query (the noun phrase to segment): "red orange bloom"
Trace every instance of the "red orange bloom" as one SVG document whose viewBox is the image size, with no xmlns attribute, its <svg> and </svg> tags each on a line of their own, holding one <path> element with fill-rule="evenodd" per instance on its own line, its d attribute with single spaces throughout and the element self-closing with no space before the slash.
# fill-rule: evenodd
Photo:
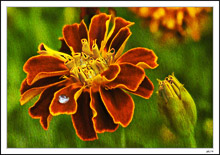
<svg viewBox="0 0 220 155">
<path fill-rule="evenodd" d="M 114 18 L 114 25 L 109 34 L 107 35 L 109 23 L 111 16 L 101 13 L 93 17 L 88 30 L 83 20 L 79 24 L 65 25 L 63 29 L 62 45 L 60 52 L 52 50 L 43 43 L 39 45 L 39 55 L 30 58 L 24 65 L 24 70 L 27 74 L 27 78 L 23 81 L 20 89 L 21 93 L 20 103 L 23 105 L 35 96 L 40 94 L 39 98 L 33 106 L 29 108 L 29 113 L 32 118 L 38 118 L 43 128 L 47 130 L 52 116 L 56 116 L 62 114 L 67 114 L 71 116 L 73 125 L 79 138 L 83 140 L 94 140 L 98 138 L 97 133 L 109 132 L 113 132 L 118 128 L 119 124 L 124 127 L 128 126 L 132 119 L 134 111 L 134 102 L 131 97 L 127 92 L 132 93 L 147 99 L 152 95 L 154 87 L 153 84 L 145 74 L 144 68 L 153 69 L 157 67 L 157 57 L 152 50 L 140 47 L 129 50 L 123 56 L 122 53 L 126 43 L 131 34 L 129 27 L 134 24 L 119 17 Z"/>
<path fill-rule="evenodd" d="M 129 8 L 139 16 L 147 20 L 146 24 L 149 25 L 150 30 L 153 34 L 154 33 L 162 29 L 165 34 L 177 34 L 181 36 L 187 36 L 187 35 L 191 36 L 194 41 L 198 41 L 200 38 L 200 34 L 203 26 L 207 21 L 207 12 L 211 12 L 211 8 L 207 7 L 140 7 L 136 8 Z"/>
</svg>

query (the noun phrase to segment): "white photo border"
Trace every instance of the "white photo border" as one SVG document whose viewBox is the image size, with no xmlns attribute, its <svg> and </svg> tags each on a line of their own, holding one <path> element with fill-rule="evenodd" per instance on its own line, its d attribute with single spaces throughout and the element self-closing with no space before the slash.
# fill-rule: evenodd
<svg viewBox="0 0 220 155">
<path fill-rule="evenodd" d="M 188 154 L 201 154 L 205 153 L 212 154 L 219 154 L 219 1 L 85 1 L 65 1 L 1 1 L 1 153 L 6 154 L 30 154 L 34 153 L 43 154 L 51 154 L 49 153 L 58 154 L 80 154 L 84 153 L 93 154 L 103 154 L 107 153 L 118 154 L 162 154 L 177 154 L 181 153 Z M 177 148 L 139 148 L 135 149 L 131 148 L 115 148 L 111 149 L 105 148 L 96 149 L 90 148 L 86 149 L 78 148 L 68 148 L 66 149 L 62 148 L 46 149 L 48 148 L 31 149 L 27 148 L 23 149 L 19 148 L 7 148 L 7 7 L 67 7 L 72 7 L 152 7 L 156 6 L 167 7 L 174 7 L 178 6 L 187 7 L 213 7 L 213 123 L 213 148 L 197 148 L 193 149 Z"/>
</svg>

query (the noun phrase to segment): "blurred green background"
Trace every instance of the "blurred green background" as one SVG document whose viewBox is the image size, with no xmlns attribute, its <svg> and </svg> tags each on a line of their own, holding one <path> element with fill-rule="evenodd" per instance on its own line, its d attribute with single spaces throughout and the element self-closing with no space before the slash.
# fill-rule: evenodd
<svg viewBox="0 0 220 155">
<path fill-rule="evenodd" d="M 146 75 L 151 79 L 154 84 L 155 88 L 153 95 L 149 100 L 145 100 L 137 96 L 132 95 L 135 102 L 135 110 L 132 122 L 128 127 L 124 128 L 120 126 L 116 132 L 99 134 L 99 139 L 95 141 L 81 141 L 76 135 L 71 121 L 71 117 L 67 115 L 60 115 L 52 119 L 48 131 L 43 130 L 38 119 L 32 119 L 28 113 L 28 108 L 33 105 L 37 97 L 22 106 L 19 104 L 20 94 L 20 85 L 26 75 L 23 71 L 23 66 L 27 59 L 37 54 L 37 48 L 40 43 L 44 43 L 53 49 L 58 50 L 61 44 L 57 37 L 62 37 L 62 28 L 65 24 L 80 23 L 80 8 L 40 8 L 36 7 L 28 8 L 20 8 L 8 7 L 7 10 L 7 102 L 7 148 L 74 148 L 78 147 L 89 148 L 120 148 L 124 147 L 129 148 L 170 148 L 183 147 L 182 143 L 176 143 L 168 129 L 164 128 L 163 123 L 157 108 L 157 96 L 155 92 L 158 88 L 157 78 L 163 79 L 174 71 L 176 76 L 189 92 L 192 96 L 197 106 L 198 120 L 195 130 L 195 137 L 198 148 L 209 148 L 213 147 L 212 127 L 213 111 L 213 56 L 212 13 L 209 14 L 209 21 L 205 30 L 202 34 L 200 41 L 196 42 L 189 38 L 182 42 L 171 39 L 166 42 L 161 42 L 156 35 L 151 34 L 148 28 L 143 28 L 141 19 L 136 16 L 126 8 L 113 8 L 117 11 L 115 15 L 136 23 L 131 27 L 132 35 L 128 41 L 124 51 L 137 47 L 144 47 L 155 50 L 154 51 L 158 57 L 159 66 L 153 70 L 146 70 Z M 101 8 L 101 12 L 109 13 L 107 8 Z"/>
</svg>

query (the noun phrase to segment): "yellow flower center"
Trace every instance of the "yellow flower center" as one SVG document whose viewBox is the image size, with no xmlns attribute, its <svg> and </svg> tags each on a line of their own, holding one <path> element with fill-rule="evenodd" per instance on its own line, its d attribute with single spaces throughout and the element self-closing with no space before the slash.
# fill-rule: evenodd
<svg viewBox="0 0 220 155">
<path fill-rule="evenodd" d="M 96 76 L 100 74 L 104 71 L 108 69 L 109 66 L 112 62 L 114 53 L 109 53 L 103 54 L 103 50 L 102 52 L 99 50 L 97 45 L 95 41 L 93 43 L 92 50 L 90 50 L 90 48 L 89 44 L 86 39 L 83 39 L 81 40 L 82 44 L 82 52 L 80 53 L 73 53 L 72 55 L 73 59 L 72 59 L 66 63 L 66 65 L 70 70 L 70 75 L 76 78 L 77 80 L 78 78 L 80 82 L 86 86 L 91 86 L 93 81 Z"/>
</svg>

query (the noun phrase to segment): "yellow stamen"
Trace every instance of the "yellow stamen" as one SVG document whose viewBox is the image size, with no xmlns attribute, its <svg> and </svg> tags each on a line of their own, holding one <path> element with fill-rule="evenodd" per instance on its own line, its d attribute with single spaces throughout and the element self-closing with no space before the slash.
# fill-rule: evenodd
<svg viewBox="0 0 220 155">
<path fill-rule="evenodd" d="M 96 61 L 92 60 L 90 60 L 89 63 L 91 67 L 97 75 L 99 72 L 99 70 L 97 66 L 96 65 Z"/>
<path fill-rule="evenodd" d="M 87 78 L 84 73 L 80 67 L 78 67 L 78 72 L 79 78 L 82 83 L 86 83 L 85 82 Z"/>
<path fill-rule="evenodd" d="M 83 52 L 81 54 L 84 61 L 88 60 L 89 56 L 87 55 Z"/>
<path fill-rule="evenodd" d="M 109 65 L 113 63 L 115 53 L 115 49 L 113 48 L 108 52 L 107 52 L 106 56 L 106 60 L 108 64 Z"/>
<path fill-rule="evenodd" d="M 96 64 L 99 68 L 99 70 L 103 71 L 107 69 L 108 66 L 107 65 L 104 59 L 100 57 L 96 59 Z"/>
<path fill-rule="evenodd" d="M 81 56 L 80 53 L 74 53 L 73 58 L 74 56 L 76 66 L 80 66 L 81 62 L 80 61 Z"/>
<path fill-rule="evenodd" d="M 94 58 L 98 58 L 100 56 L 100 52 L 96 43 L 96 40 L 94 40 L 93 43 L 92 50 Z"/>
<path fill-rule="evenodd" d="M 75 66 L 75 62 L 76 61 L 72 60 L 70 61 L 69 61 L 66 63 L 65 64 L 69 69 L 73 68 Z"/>
<path fill-rule="evenodd" d="M 81 40 L 82 44 L 82 52 L 87 53 L 85 54 L 91 55 L 92 54 L 90 50 L 89 44 L 86 39 L 83 39 Z"/>
<path fill-rule="evenodd" d="M 85 38 L 81 40 L 82 44 L 82 52 L 80 53 L 73 53 L 73 61 L 66 63 L 66 65 L 70 70 L 70 76 L 77 77 L 77 81 L 78 80 L 87 87 L 91 86 L 92 85 L 98 85 L 103 82 L 106 81 L 101 75 L 101 72 L 105 71 L 108 67 L 113 61 L 114 59 L 114 55 L 115 51 L 113 50 L 114 51 L 105 52 L 107 57 L 103 58 L 100 50 L 99 50 L 95 39 L 93 42 L 92 50 L 90 50 L 90 45 Z M 104 42 L 101 43 L 104 44 Z M 102 49 L 104 48 L 102 47 L 101 47 Z"/>
<path fill-rule="evenodd" d="M 91 69 L 89 70 L 88 71 L 88 78 L 90 78 L 90 79 L 96 76 L 95 72 Z"/>
<path fill-rule="evenodd" d="M 98 67 L 100 71 L 104 71 L 105 67 L 103 64 L 100 60 L 96 60 L 96 64 Z"/>
<path fill-rule="evenodd" d="M 73 75 L 78 78 L 79 78 L 78 73 L 78 67 L 73 67 L 70 71 L 71 75 Z"/>
<path fill-rule="evenodd" d="M 112 64 L 114 60 L 114 56 L 113 55 L 109 57 L 107 61 L 108 65 L 111 65 Z"/>
</svg>

